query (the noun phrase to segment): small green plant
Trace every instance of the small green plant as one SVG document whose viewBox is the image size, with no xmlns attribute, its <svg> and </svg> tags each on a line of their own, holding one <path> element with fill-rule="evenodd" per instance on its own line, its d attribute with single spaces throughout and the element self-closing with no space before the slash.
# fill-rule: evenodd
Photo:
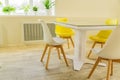
<svg viewBox="0 0 120 80">
<path fill-rule="evenodd" d="M 38 7 L 37 6 L 33 6 L 32 10 L 36 12 L 38 11 Z"/>
<path fill-rule="evenodd" d="M 44 0 L 43 5 L 44 3 L 45 8 L 48 9 L 52 8 L 55 4 L 55 2 L 51 2 L 51 0 Z"/>
<path fill-rule="evenodd" d="M 22 8 L 26 14 L 28 13 L 30 9 L 30 5 L 25 5 L 27 6 L 23 6 Z"/>
<path fill-rule="evenodd" d="M 37 6 L 33 6 L 32 9 L 33 10 L 35 15 L 37 14 L 38 8 Z"/>
<path fill-rule="evenodd" d="M 16 8 L 12 6 L 5 6 L 5 8 L 4 6 L 2 10 L 5 14 L 6 13 L 10 14 L 11 12 L 15 12 Z"/>
</svg>

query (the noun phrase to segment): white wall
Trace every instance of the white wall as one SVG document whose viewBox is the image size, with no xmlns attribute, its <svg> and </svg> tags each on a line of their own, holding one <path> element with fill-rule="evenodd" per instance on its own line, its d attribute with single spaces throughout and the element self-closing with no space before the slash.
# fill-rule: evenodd
<svg viewBox="0 0 120 80">
<path fill-rule="evenodd" d="M 36 16 L 0 16 L 0 46 L 9 46 L 22 45 L 23 44 L 22 39 L 22 24 L 25 22 L 37 22 L 38 19 L 42 19 L 46 21 L 47 22 L 51 22 L 55 20 L 55 18 L 53 17 L 49 17 L 45 16 L 47 17 L 43 16 L 44 17 Z"/>
<path fill-rule="evenodd" d="M 118 15 L 118 9 L 119 11 L 118 6 L 119 4 L 120 6 L 120 1 L 118 0 L 56 0 L 56 14 L 57 16 L 61 16 L 76 17 L 99 17 L 97 18 L 104 17 L 109 17 L 107 18 L 111 17 L 115 17 L 115 19 Z"/>
</svg>

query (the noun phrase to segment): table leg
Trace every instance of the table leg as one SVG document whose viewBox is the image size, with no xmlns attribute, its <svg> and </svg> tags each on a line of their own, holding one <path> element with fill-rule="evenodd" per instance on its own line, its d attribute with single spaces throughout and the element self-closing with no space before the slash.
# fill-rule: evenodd
<svg viewBox="0 0 120 80">
<path fill-rule="evenodd" d="M 76 34 L 75 32 L 75 36 L 74 43 L 75 43 L 74 54 L 73 62 L 74 70 L 80 70 L 83 64 L 84 64 L 85 57 L 85 53 L 86 41 L 86 37 L 85 39 L 86 35 L 86 31 L 82 30 L 84 31 L 75 30 Z"/>
<path fill-rule="evenodd" d="M 74 70 L 80 70 L 82 67 L 84 63 L 88 63 L 93 64 L 95 63 L 95 61 L 87 59 L 86 56 L 86 31 L 84 30 L 75 30 L 76 34 L 75 32 L 75 37 L 74 41 L 75 45 L 74 52 L 73 62 Z M 102 63 L 100 63 L 97 65 L 106 66 L 106 64 Z"/>
</svg>

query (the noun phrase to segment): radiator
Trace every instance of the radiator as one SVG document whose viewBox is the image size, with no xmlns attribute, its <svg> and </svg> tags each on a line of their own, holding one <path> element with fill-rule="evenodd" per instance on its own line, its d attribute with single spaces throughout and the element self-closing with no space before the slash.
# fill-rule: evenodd
<svg viewBox="0 0 120 80">
<path fill-rule="evenodd" d="M 22 30 L 23 28 L 23 34 L 22 32 L 23 36 L 23 41 L 36 41 L 43 40 L 44 36 L 43 38 L 43 31 L 42 27 L 40 23 L 24 23 L 23 26 Z M 53 37 L 56 36 L 55 33 L 55 25 L 52 23 L 47 23 L 49 28 L 51 32 Z"/>
</svg>

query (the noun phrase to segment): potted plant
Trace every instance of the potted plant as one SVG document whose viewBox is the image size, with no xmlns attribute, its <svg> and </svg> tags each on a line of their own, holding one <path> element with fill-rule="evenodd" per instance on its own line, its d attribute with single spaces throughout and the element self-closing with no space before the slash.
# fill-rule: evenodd
<svg viewBox="0 0 120 80">
<path fill-rule="evenodd" d="M 4 7 L 3 7 L 2 11 L 5 13 L 10 14 L 11 12 L 15 12 L 16 8 L 12 6 L 6 6 Z"/>
<path fill-rule="evenodd" d="M 32 10 L 35 12 L 35 16 L 38 10 L 38 7 L 37 6 L 33 6 Z"/>
<path fill-rule="evenodd" d="M 25 5 L 27 6 L 23 6 L 22 9 L 23 9 L 25 14 L 27 15 L 30 9 L 30 5 Z"/>
<path fill-rule="evenodd" d="M 43 4 L 44 4 L 46 11 L 48 15 L 50 14 L 50 10 L 55 4 L 55 2 L 51 2 L 51 0 L 44 0 Z"/>
</svg>

